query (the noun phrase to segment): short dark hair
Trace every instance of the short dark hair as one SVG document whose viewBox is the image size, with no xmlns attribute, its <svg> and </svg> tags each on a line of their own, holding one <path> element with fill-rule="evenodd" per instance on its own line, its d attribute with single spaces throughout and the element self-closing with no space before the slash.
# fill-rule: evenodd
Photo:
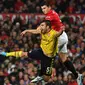
<svg viewBox="0 0 85 85">
<path fill-rule="evenodd" d="M 48 2 L 44 1 L 42 2 L 41 2 L 40 6 L 44 6 L 45 5 L 49 7 L 50 5 Z"/>
<path fill-rule="evenodd" d="M 40 23 L 44 23 L 42 22 L 46 23 L 47 27 L 48 25 L 50 29 L 51 27 L 51 22 L 48 20 L 44 20 Z"/>
</svg>

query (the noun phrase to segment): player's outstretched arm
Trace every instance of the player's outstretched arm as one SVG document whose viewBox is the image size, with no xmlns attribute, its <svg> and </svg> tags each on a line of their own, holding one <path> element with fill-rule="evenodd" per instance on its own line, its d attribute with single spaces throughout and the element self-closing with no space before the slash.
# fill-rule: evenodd
<svg viewBox="0 0 85 85">
<path fill-rule="evenodd" d="M 27 33 L 38 34 L 42 33 L 41 32 L 41 30 L 37 29 L 34 29 L 30 30 L 24 30 L 23 33 L 22 31 L 20 35 L 22 36 Z"/>
<path fill-rule="evenodd" d="M 27 56 L 27 52 L 19 51 L 15 51 L 11 52 L 0 52 L 0 55 L 10 57 L 23 57 Z"/>
</svg>

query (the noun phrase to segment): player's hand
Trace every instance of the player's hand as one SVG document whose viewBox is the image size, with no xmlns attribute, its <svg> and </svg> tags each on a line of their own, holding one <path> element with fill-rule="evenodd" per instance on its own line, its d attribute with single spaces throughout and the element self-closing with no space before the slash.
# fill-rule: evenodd
<svg viewBox="0 0 85 85">
<path fill-rule="evenodd" d="M 26 34 L 27 30 L 24 30 L 23 33 L 22 31 L 20 35 L 22 36 Z"/>
</svg>

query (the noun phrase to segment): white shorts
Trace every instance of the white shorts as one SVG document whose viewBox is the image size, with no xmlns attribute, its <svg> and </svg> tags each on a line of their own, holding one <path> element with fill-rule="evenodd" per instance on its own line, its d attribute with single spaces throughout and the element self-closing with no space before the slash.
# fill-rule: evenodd
<svg viewBox="0 0 85 85">
<path fill-rule="evenodd" d="M 64 32 L 59 36 L 58 41 L 58 50 L 59 48 L 58 52 L 67 53 L 67 50 L 68 38 L 67 34 Z"/>
</svg>

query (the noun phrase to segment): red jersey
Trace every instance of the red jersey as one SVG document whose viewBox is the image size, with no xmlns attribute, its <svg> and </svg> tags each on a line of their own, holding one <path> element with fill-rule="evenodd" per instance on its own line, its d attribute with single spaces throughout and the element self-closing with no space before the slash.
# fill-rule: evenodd
<svg viewBox="0 0 85 85">
<path fill-rule="evenodd" d="M 69 82 L 68 85 L 78 85 L 76 81 L 72 81 L 74 82 Z"/>
<path fill-rule="evenodd" d="M 51 21 L 52 29 L 57 30 L 55 31 L 60 31 L 64 26 L 61 21 L 58 14 L 53 10 L 51 10 L 46 14 L 45 18 L 46 20 L 50 20 Z"/>
</svg>

